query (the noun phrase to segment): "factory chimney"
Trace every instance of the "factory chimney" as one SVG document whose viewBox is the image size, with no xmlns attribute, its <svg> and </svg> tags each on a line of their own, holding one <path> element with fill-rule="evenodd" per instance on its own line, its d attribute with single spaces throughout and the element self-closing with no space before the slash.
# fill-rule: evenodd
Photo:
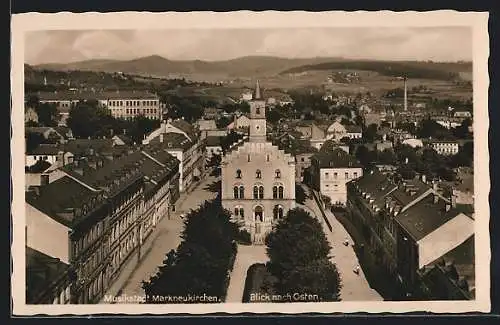
<svg viewBox="0 0 500 325">
<path fill-rule="evenodd" d="M 408 77 L 404 76 L 404 111 L 407 111 L 407 82 L 407 78 Z"/>
</svg>

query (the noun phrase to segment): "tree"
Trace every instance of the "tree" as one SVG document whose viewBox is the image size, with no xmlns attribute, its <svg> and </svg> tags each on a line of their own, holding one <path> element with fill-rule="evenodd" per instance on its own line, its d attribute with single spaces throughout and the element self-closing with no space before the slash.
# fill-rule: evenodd
<svg viewBox="0 0 500 325">
<path fill-rule="evenodd" d="M 363 132 L 363 138 L 368 142 L 372 142 L 377 139 L 378 135 L 377 133 L 378 129 L 378 128 L 377 124 L 371 123 Z"/>
<path fill-rule="evenodd" d="M 453 137 L 450 131 L 435 121 L 428 118 L 423 120 L 417 130 L 417 134 L 419 138 L 429 138 L 442 139 L 440 140 L 447 139 L 452 139 Z"/>
<path fill-rule="evenodd" d="M 38 122 L 40 125 L 47 126 L 57 126 L 57 122 L 59 119 L 59 113 L 55 105 L 51 103 L 42 103 L 36 106 L 35 105 L 35 110 L 38 116 Z"/>
<path fill-rule="evenodd" d="M 37 148 L 39 145 L 45 141 L 45 139 L 43 135 L 39 133 L 30 132 L 26 132 L 26 152 L 30 152 Z"/>
<path fill-rule="evenodd" d="M 275 229 L 266 238 L 267 252 L 270 260 L 268 266 L 270 273 L 278 279 L 277 291 L 282 293 L 297 292 L 305 292 L 319 295 L 323 301 L 333 301 L 338 300 L 339 290 L 341 286 L 340 278 L 334 264 L 329 261 L 330 246 L 323 231 L 321 224 L 308 213 L 298 207 L 289 211 L 284 219 L 280 220 Z"/>
<path fill-rule="evenodd" d="M 466 118 L 461 124 L 461 125 L 453 129 L 453 134 L 456 138 L 461 139 L 468 139 L 472 138 L 472 135 L 468 128 L 472 126 L 472 122 L 470 118 Z"/>
<path fill-rule="evenodd" d="M 393 150 L 387 148 L 378 154 L 378 162 L 382 164 L 394 164 L 394 163 L 396 160 L 396 156 Z"/>
<path fill-rule="evenodd" d="M 307 196 L 303 188 L 300 184 L 296 184 L 295 186 L 295 190 L 296 202 L 301 203 L 299 204 L 304 204 L 306 199 L 307 199 Z"/>
<path fill-rule="evenodd" d="M 148 118 L 144 116 L 135 116 L 133 120 L 129 122 L 126 128 L 127 135 L 136 143 L 141 143 L 145 135 L 160 127 L 160 120 L 153 120 Z"/>
<path fill-rule="evenodd" d="M 72 130 L 73 135 L 78 138 L 94 137 L 101 133 L 107 134 L 109 131 L 106 125 L 103 121 L 110 121 L 110 112 L 106 109 L 99 106 L 96 102 L 90 101 L 80 101 L 79 103 L 70 109 L 69 116 L 67 123 L 68 127 Z"/>
<path fill-rule="evenodd" d="M 148 298 L 148 303 L 155 303 L 152 297 L 156 295 L 165 296 L 179 295 L 183 296 L 192 295 L 225 297 L 228 281 L 228 274 L 233 265 L 236 249 L 235 242 L 238 237 L 238 225 L 230 220 L 230 212 L 222 208 L 220 201 L 215 200 L 209 202 L 207 201 L 196 210 L 189 212 L 184 223 L 184 229 L 181 235 L 182 241 L 175 252 L 170 251 L 156 275 L 143 282 L 143 288 Z M 204 301 L 176 301 L 171 303 L 200 303 Z"/>
</svg>

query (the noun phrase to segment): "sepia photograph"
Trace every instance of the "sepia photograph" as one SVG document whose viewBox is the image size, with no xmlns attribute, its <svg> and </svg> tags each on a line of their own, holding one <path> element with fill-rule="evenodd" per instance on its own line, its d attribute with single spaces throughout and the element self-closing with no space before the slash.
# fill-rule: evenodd
<svg viewBox="0 0 500 325">
<path fill-rule="evenodd" d="M 444 312 L 490 311 L 488 105 L 488 13 L 426 12 L 422 13 L 263 12 L 197 13 L 22 14 L 13 16 L 12 111 L 12 177 L 13 187 L 12 299 L 18 315 L 115 313 L 130 314 L 212 313 L 393 312 L 425 311 Z"/>
</svg>

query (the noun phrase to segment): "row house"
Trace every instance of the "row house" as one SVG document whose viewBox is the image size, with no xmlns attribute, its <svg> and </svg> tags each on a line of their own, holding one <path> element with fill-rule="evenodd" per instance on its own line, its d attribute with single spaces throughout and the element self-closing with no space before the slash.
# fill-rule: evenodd
<svg viewBox="0 0 500 325">
<path fill-rule="evenodd" d="M 205 171 L 205 156 L 206 142 L 201 136 L 200 131 L 187 122 L 182 119 L 174 120 L 170 119 L 161 123 L 160 127 L 145 137 L 142 144 L 149 145 L 159 145 L 167 152 L 178 159 L 180 162 L 179 171 L 180 175 L 179 182 L 179 188 L 181 192 L 189 191 L 191 187 L 203 178 Z"/>
<path fill-rule="evenodd" d="M 116 118 L 129 119 L 139 116 L 143 116 L 152 119 L 161 119 L 162 111 L 158 95 L 144 91 L 127 91 L 105 92 L 82 92 L 69 91 L 65 92 L 44 92 L 38 93 L 40 103 L 50 103 L 55 105 L 60 110 L 66 111 L 73 107 L 81 101 L 96 100 L 101 106 L 110 110 L 112 116 Z"/>
<path fill-rule="evenodd" d="M 173 196 L 178 197 L 172 186 L 177 187 L 178 160 L 162 151 L 151 149 L 135 152 L 107 163 L 102 162 L 93 167 L 78 160 L 60 169 L 65 175 L 54 181 L 42 180 L 40 186 L 34 186 L 26 194 L 26 236 L 27 256 L 35 251 L 38 258 L 30 261 L 39 261 L 34 264 L 27 259 L 27 278 L 33 280 L 27 282 L 27 303 L 37 304 L 56 303 L 97 303 L 117 279 L 122 278 L 126 272 L 130 272 L 140 260 L 141 254 L 147 247 L 145 241 L 161 218 L 169 213 L 169 207 Z M 39 280 L 38 274 L 45 266 L 39 264 L 44 260 L 53 265 L 55 260 L 66 265 L 60 267 L 59 281 L 60 285 L 54 286 Z"/>
<path fill-rule="evenodd" d="M 434 140 L 429 143 L 430 147 L 435 150 L 438 154 L 448 156 L 452 155 L 456 155 L 459 151 L 459 145 L 458 141 L 435 140 Z"/>
<path fill-rule="evenodd" d="M 422 286 L 422 273 L 441 257 L 460 246 L 472 237 L 474 232 L 473 219 L 458 209 L 453 198 L 444 197 L 437 188 L 437 184 L 428 184 L 424 176 L 396 184 L 390 176 L 375 169 L 361 178 L 347 183 L 348 195 L 347 205 L 349 219 L 364 237 L 368 247 L 366 247 L 374 256 L 376 265 L 391 279 L 397 279 L 393 287 L 401 286 L 407 293 L 415 292 L 417 287 Z M 428 293 L 432 299 L 432 292 Z"/>
<path fill-rule="evenodd" d="M 342 149 L 338 148 L 331 150 L 325 146 L 316 154 L 312 156 L 310 170 L 312 188 L 329 198 L 333 204 L 338 204 L 345 205 L 347 200 L 347 194 L 346 183 L 363 175 L 363 169 L 360 163 L 352 156 Z"/>
</svg>

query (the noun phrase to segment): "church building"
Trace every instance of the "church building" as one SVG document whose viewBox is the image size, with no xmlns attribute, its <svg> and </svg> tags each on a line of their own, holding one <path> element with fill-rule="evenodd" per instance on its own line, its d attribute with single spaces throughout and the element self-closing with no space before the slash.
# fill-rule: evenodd
<svg viewBox="0 0 500 325">
<path fill-rule="evenodd" d="M 259 82 L 257 81 L 254 96 L 249 102 L 250 108 L 250 126 L 249 141 L 223 157 L 222 162 L 222 191 L 221 195 L 223 207 L 232 212 L 234 220 L 240 223 L 242 227 L 248 231 L 254 244 L 264 244 L 265 236 L 273 230 L 273 225 L 291 209 L 295 208 L 295 160 L 293 156 L 281 150 L 266 139 L 266 102 L 261 96 Z"/>
</svg>

